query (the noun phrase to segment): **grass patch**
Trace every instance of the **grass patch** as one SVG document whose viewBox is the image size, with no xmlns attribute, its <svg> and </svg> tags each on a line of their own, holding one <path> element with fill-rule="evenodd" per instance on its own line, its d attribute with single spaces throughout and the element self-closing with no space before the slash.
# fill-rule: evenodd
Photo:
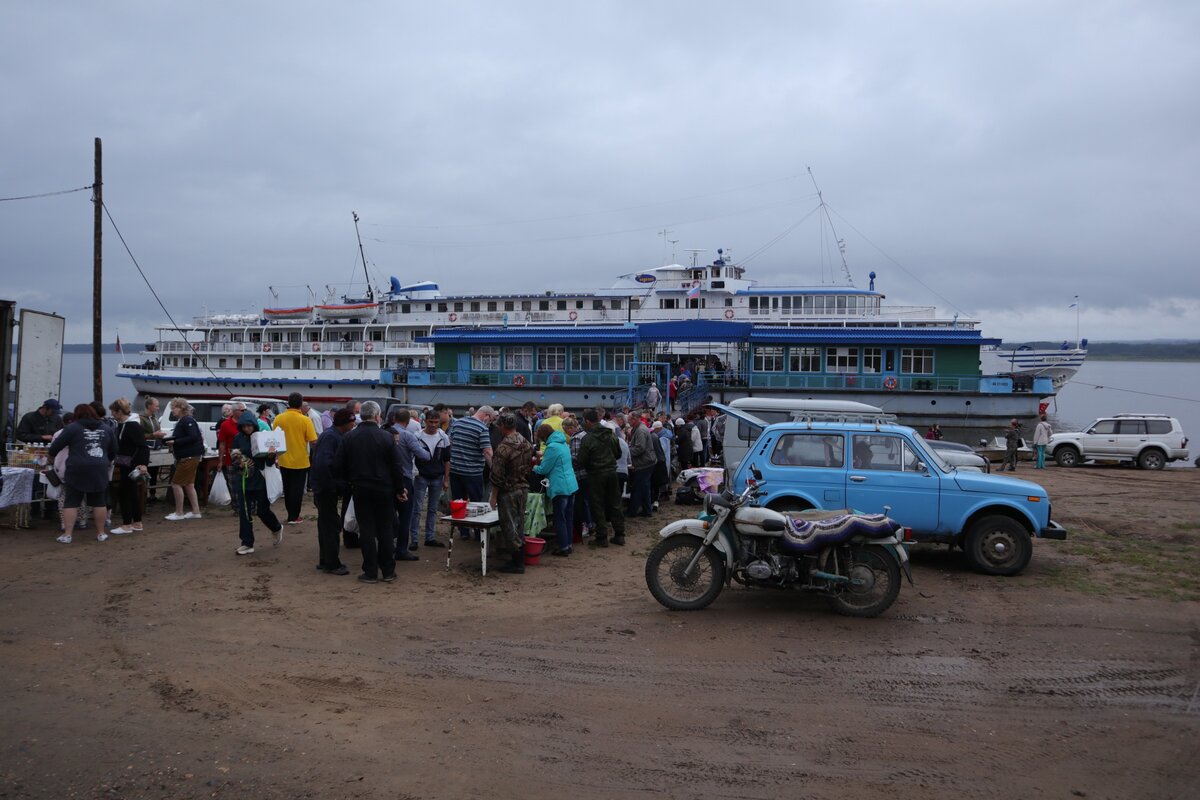
<svg viewBox="0 0 1200 800">
<path fill-rule="evenodd" d="M 1077 558 L 1068 561 L 1042 562 L 1042 572 L 1050 583 L 1071 591 L 1104 596 L 1115 594 L 1180 601 L 1200 600 L 1200 554 L 1192 541 L 1157 540 L 1113 535 L 1104 532 L 1083 530 L 1072 533 L 1072 538 L 1054 548 L 1056 552 Z"/>
</svg>

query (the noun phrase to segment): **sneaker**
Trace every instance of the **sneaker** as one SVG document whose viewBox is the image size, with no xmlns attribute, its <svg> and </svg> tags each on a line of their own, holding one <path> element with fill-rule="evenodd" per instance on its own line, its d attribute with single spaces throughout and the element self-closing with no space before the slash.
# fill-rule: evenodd
<svg viewBox="0 0 1200 800">
<path fill-rule="evenodd" d="M 381 580 L 385 583 L 391 583 L 396 581 L 397 577 L 394 573 L 392 574 L 383 576 Z"/>
<path fill-rule="evenodd" d="M 294 525 L 299 524 L 303 521 L 303 517 L 296 517 L 298 518 L 286 520 L 286 524 L 290 525 Z"/>
<path fill-rule="evenodd" d="M 274 532 L 274 545 L 278 546 L 282 543 L 283 539 L 283 528 L 282 526 Z"/>
<path fill-rule="evenodd" d="M 656 512 L 659 510 L 659 503 L 660 502 L 657 501 L 653 502 L 652 507 L 653 511 Z"/>
<path fill-rule="evenodd" d="M 185 520 L 189 518 L 189 514 L 177 514 L 173 512 L 165 516 L 165 519 L 169 521 L 178 521 Z"/>
<path fill-rule="evenodd" d="M 63 544 L 68 544 L 72 543 L 72 535 L 68 532 L 56 537 L 56 541 Z"/>
<path fill-rule="evenodd" d="M 120 527 L 113 528 L 109 531 L 113 535 L 122 535 L 129 534 L 134 532 L 134 528 L 126 528 L 122 526 L 118 526 Z"/>
<path fill-rule="evenodd" d="M 326 574 L 341 576 L 349 575 L 349 569 L 344 565 L 342 565 L 332 570 L 327 570 Z"/>
<path fill-rule="evenodd" d="M 202 519 L 202 514 L 198 512 L 189 512 L 184 515 L 183 519 Z"/>
<path fill-rule="evenodd" d="M 357 580 L 360 582 L 370 584 L 375 584 L 379 581 L 375 578 L 364 573 L 359 575 Z"/>
<path fill-rule="evenodd" d="M 109 537 L 105 532 L 98 533 L 96 538 L 98 542 L 102 542 L 106 541 Z"/>
<path fill-rule="evenodd" d="M 235 552 L 238 555 L 248 555 L 254 553 L 254 549 L 252 546 L 240 545 Z"/>
<path fill-rule="evenodd" d="M 133 532 L 143 532 L 144 528 L 141 526 L 135 526 L 130 529 Z"/>
</svg>

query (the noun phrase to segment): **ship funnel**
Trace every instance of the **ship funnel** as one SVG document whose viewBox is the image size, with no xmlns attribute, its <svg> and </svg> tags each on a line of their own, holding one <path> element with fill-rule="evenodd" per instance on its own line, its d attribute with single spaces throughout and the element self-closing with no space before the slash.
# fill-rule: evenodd
<svg viewBox="0 0 1200 800">
<path fill-rule="evenodd" d="M 390 288 L 393 295 L 399 294 L 401 291 L 401 283 L 399 279 L 394 276 L 390 276 Z"/>
</svg>

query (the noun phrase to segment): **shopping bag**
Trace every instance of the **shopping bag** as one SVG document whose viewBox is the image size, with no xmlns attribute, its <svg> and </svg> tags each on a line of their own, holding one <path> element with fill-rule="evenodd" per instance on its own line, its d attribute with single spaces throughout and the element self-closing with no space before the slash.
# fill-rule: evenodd
<svg viewBox="0 0 1200 800">
<path fill-rule="evenodd" d="M 545 494 L 531 492 L 527 495 L 527 499 L 525 512 L 524 531 L 525 536 L 536 536 L 547 527 L 546 503 L 547 499 Z"/>
<path fill-rule="evenodd" d="M 351 499 L 347 505 L 346 512 L 343 520 L 342 527 L 343 531 L 351 533 L 357 533 L 359 529 L 355 512 L 353 499 Z"/>
<path fill-rule="evenodd" d="M 214 477 L 208 498 L 208 504 L 213 505 L 226 506 L 230 504 L 231 498 L 225 477 L 223 472 L 218 471 Z"/>
<path fill-rule="evenodd" d="M 268 466 L 263 471 L 266 484 L 266 489 L 269 502 L 273 503 L 281 497 L 283 493 L 282 475 L 277 466 Z"/>
</svg>

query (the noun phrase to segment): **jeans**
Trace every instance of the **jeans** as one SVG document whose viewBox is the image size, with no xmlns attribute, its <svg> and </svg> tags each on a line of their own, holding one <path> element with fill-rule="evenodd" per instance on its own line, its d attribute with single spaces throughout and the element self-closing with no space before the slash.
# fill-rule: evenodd
<svg viewBox="0 0 1200 800">
<path fill-rule="evenodd" d="M 360 488 L 353 491 L 354 510 L 358 522 L 363 574 L 371 578 L 377 578 L 380 570 L 385 578 L 395 573 L 393 517 L 395 513 L 395 496 L 391 491 Z"/>
<path fill-rule="evenodd" d="M 293 469 L 280 467 L 280 471 L 283 485 L 284 500 L 287 520 L 295 520 L 299 518 L 302 504 L 305 495 L 307 480 L 308 468 L 300 469 Z"/>
<path fill-rule="evenodd" d="M 553 514 L 553 523 L 556 535 L 558 550 L 571 550 L 572 542 L 573 514 L 573 495 L 559 495 L 552 498 Z"/>
<path fill-rule="evenodd" d="M 231 495 L 236 505 L 239 519 L 239 537 L 242 545 L 249 547 L 254 547 L 254 538 L 252 517 L 256 515 L 272 534 L 278 532 L 282 526 L 271 509 L 265 487 L 243 491 L 240 482 L 235 487 L 231 487 Z"/>
<path fill-rule="evenodd" d="M 637 469 L 632 469 L 630 473 L 630 501 L 627 516 L 635 516 L 642 514 L 649 516 L 652 512 L 652 506 L 650 484 L 653 471 L 652 467 Z"/>
<path fill-rule="evenodd" d="M 1047 446 L 1043 444 L 1035 445 L 1036 451 L 1036 469 L 1044 469 L 1045 465 L 1046 449 Z"/>
<path fill-rule="evenodd" d="M 322 568 L 332 570 L 342 566 L 339 555 L 339 535 L 342 525 L 342 517 L 338 509 L 339 496 L 335 489 L 313 493 L 318 516 L 317 524 L 319 551 L 319 563 Z"/>
<path fill-rule="evenodd" d="M 450 472 L 450 483 L 451 499 L 464 499 L 478 502 L 484 500 L 484 480 L 482 474 L 474 475 L 466 475 Z M 472 538 L 472 530 L 468 528 L 459 528 L 461 538 L 466 539 Z"/>
<path fill-rule="evenodd" d="M 414 495 L 412 499 L 412 517 L 410 527 L 410 544 L 417 544 L 421 531 L 421 512 L 423 504 L 425 508 L 424 521 L 424 541 L 429 542 L 436 539 L 436 523 L 438 515 L 438 506 L 443 488 L 443 477 L 427 478 L 417 474 L 414 478 Z"/>
</svg>

